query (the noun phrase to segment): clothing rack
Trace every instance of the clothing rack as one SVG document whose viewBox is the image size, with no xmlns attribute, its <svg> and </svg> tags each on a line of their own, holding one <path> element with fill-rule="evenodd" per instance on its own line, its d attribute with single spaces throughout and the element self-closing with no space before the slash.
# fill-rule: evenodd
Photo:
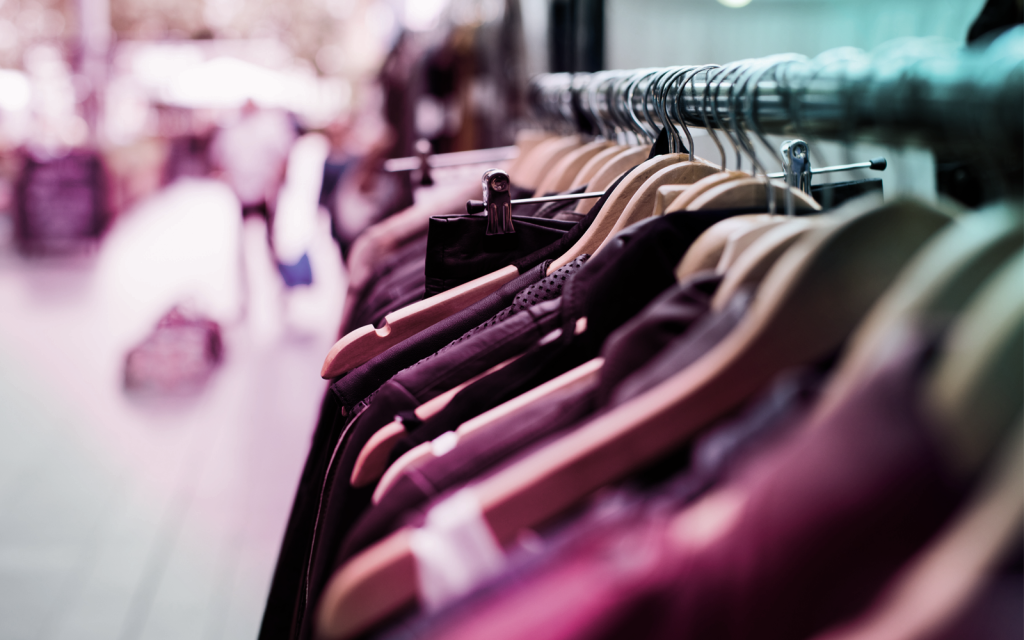
<svg viewBox="0 0 1024 640">
<path fill-rule="evenodd" d="M 651 142 L 668 121 L 667 133 L 678 151 L 689 126 L 725 131 L 725 142 L 751 150 L 749 135 L 777 134 L 844 139 L 923 144 L 930 147 L 982 152 L 995 161 L 1021 163 L 1024 101 L 1024 27 L 1009 30 L 984 50 L 966 49 L 919 41 L 892 45 L 869 53 L 847 48 L 828 51 L 812 59 L 791 54 L 744 60 L 723 65 L 686 66 L 589 73 L 542 74 L 531 79 L 530 99 L 539 120 L 551 128 L 612 137 L 633 136 Z"/>
</svg>

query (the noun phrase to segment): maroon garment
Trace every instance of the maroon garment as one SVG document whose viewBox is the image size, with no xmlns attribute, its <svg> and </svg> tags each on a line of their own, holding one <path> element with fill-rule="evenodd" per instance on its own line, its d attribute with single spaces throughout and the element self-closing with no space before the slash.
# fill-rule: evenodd
<svg viewBox="0 0 1024 640">
<path fill-rule="evenodd" d="M 898 351 L 878 374 L 866 381 L 830 414 L 800 427 L 793 436 L 751 456 L 719 489 L 686 509 L 684 520 L 663 516 L 622 523 L 590 536 L 533 572 L 458 608 L 458 615 L 438 615 L 434 624 L 419 628 L 417 637 L 456 639 L 469 638 L 550 640 L 574 638 L 695 638 L 781 640 L 805 638 L 853 615 L 865 607 L 896 570 L 918 550 L 952 513 L 965 489 L 953 481 L 932 443 L 932 434 L 915 408 L 916 380 L 928 353 L 919 343 Z M 716 510 L 719 522 L 683 544 L 680 523 L 707 511 L 710 505 L 735 507 Z"/>
</svg>

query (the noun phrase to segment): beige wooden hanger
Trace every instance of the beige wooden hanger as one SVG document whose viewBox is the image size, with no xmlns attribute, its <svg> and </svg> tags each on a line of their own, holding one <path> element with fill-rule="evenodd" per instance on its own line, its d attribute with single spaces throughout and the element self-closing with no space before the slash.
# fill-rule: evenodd
<svg viewBox="0 0 1024 640">
<path fill-rule="evenodd" d="M 511 179 L 514 184 L 528 190 L 535 190 L 544 174 L 541 169 L 547 165 L 548 160 L 563 152 L 582 144 L 578 136 L 556 136 L 541 141 L 520 161 L 515 164 L 519 175 L 509 173 Z"/>
<path fill-rule="evenodd" d="M 626 207 L 632 197 L 648 179 L 662 169 L 688 159 L 688 154 L 663 154 L 650 159 L 642 163 L 621 180 L 609 196 L 591 224 L 578 241 L 564 254 L 554 260 L 548 268 L 549 275 L 559 268 L 568 264 L 584 253 L 593 254 L 614 226 L 616 221 Z"/>
<path fill-rule="evenodd" d="M 735 257 L 725 254 L 731 240 L 740 250 L 755 239 L 765 230 L 780 223 L 785 217 L 765 214 L 737 215 L 714 225 L 698 239 L 682 259 L 677 269 L 677 278 L 681 279 L 703 269 L 712 268 L 718 270 L 724 256 L 727 261 L 726 265 Z M 686 206 L 686 210 L 745 208 L 754 208 L 766 205 L 767 194 L 764 180 L 751 178 L 726 179 L 692 198 Z M 821 206 L 804 192 L 774 180 L 771 185 L 775 195 L 777 205 L 783 202 L 788 190 L 797 204 L 804 210 L 821 211 Z M 689 197 L 690 193 L 683 193 L 680 198 Z"/>
<path fill-rule="evenodd" d="M 711 309 L 717 311 L 723 310 L 730 300 L 741 288 L 760 283 L 775 263 L 788 249 L 816 227 L 827 222 L 827 218 L 802 217 L 790 220 L 771 230 L 751 245 L 737 260 L 727 272 L 712 298 Z"/>
<path fill-rule="evenodd" d="M 768 220 L 759 214 L 733 216 L 714 224 L 697 239 L 684 256 L 677 268 L 677 279 L 682 280 L 699 271 L 713 269 L 717 269 L 731 238 L 741 237 L 748 232 L 755 232 Z M 726 184 L 749 178 L 748 174 L 736 171 L 713 174 L 696 182 L 676 198 L 667 210 L 673 212 L 688 210 L 691 204 L 704 194 L 712 189 L 721 187 Z M 759 192 L 747 191 L 736 196 L 750 197 L 736 208 L 749 208 L 758 206 L 766 200 L 766 191 Z M 706 206 L 699 206 L 694 208 L 717 208 L 717 201 L 706 201 Z"/>
<path fill-rule="evenodd" d="M 729 238 L 734 232 L 749 227 L 748 217 L 754 214 L 745 214 L 726 218 L 712 225 L 697 237 L 687 250 L 676 269 L 676 279 L 681 281 L 700 271 L 716 269 Z"/>
<path fill-rule="evenodd" d="M 360 451 L 350 477 L 350 484 L 355 487 L 367 486 L 380 478 L 387 468 L 391 452 L 400 439 L 405 436 L 407 432 L 402 422 L 397 418 L 383 427 L 371 436 Z M 515 356 L 446 391 L 416 407 L 413 414 L 420 420 L 427 420 L 441 411 L 461 391 L 478 380 L 503 368 L 521 356 Z"/>
<path fill-rule="evenodd" d="M 426 299 L 418 301 L 385 316 L 380 328 L 367 325 L 351 331 L 336 342 L 328 353 L 321 370 L 321 376 L 325 379 L 335 378 L 361 365 L 395 345 L 446 318 L 476 303 L 520 275 L 515 265 L 510 265 L 497 271 Z"/>
<path fill-rule="evenodd" d="M 533 150 L 542 142 L 558 136 L 547 130 L 523 129 L 516 132 L 515 141 L 515 145 L 518 149 L 518 153 L 515 158 L 511 161 L 507 170 L 510 176 L 514 176 L 519 174 L 522 167 L 530 163 L 530 156 Z"/>
<path fill-rule="evenodd" d="M 394 446 L 405 433 L 405 427 L 397 419 L 381 429 L 366 443 L 359 455 L 351 477 L 352 486 L 365 486 L 387 475 L 385 472 L 398 466 L 400 471 L 405 464 L 399 458 L 392 467 L 387 467 L 387 461 Z M 523 354 L 519 354 L 491 368 L 485 372 L 417 407 L 414 414 L 421 420 L 425 420 L 435 415 L 448 404 L 458 392 L 480 379 L 497 371 L 518 359 Z M 549 342 L 561 334 L 560 328 L 541 339 L 541 343 Z M 586 330 L 586 318 L 578 320 L 575 332 L 579 334 Z M 551 392 L 558 390 L 560 386 L 556 384 L 551 387 Z M 423 447 L 422 443 L 405 455 Z M 389 475 L 395 480 L 397 471 Z"/>
<path fill-rule="evenodd" d="M 914 251 L 950 218 L 919 205 L 898 204 L 870 211 L 850 211 L 804 237 L 773 266 L 747 313 L 736 329 L 697 362 L 645 393 L 617 407 L 532 454 L 494 473 L 471 488 L 480 501 L 481 513 L 498 542 L 508 546 L 526 529 L 548 520 L 602 486 L 619 479 L 679 445 L 699 429 L 736 408 L 784 368 L 816 360 L 838 347 Z M 348 638 L 365 630 L 416 599 L 415 564 L 408 542 L 409 530 L 401 530 L 358 555 L 330 579 L 317 612 L 317 631 L 325 638 Z"/>
<path fill-rule="evenodd" d="M 536 185 L 534 194 L 535 198 L 544 195 L 537 190 L 543 182 L 545 177 L 549 175 L 555 167 L 566 155 L 584 145 L 584 141 L 579 135 L 572 135 L 561 139 L 551 145 L 546 149 L 544 154 L 535 154 L 532 165 L 523 167 L 532 184 Z M 531 169 L 535 172 L 536 176 L 530 176 Z M 514 177 L 512 183 L 516 183 Z"/>
<path fill-rule="evenodd" d="M 327 355 L 321 370 L 321 376 L 326 379 L 334 378 L 350 371 L 397 344 L 440 321 L 476 303 L 520 275 L 515 265 L 509 265 L 492 273 L 426 299 L 414 303 L 385 316 L 379 328 L 367 325 L 351 331 L 336 342 Z M 556 267 L 549 268 L 548 275 L 563 266 L 585 251 L 589 245 L 582 244 L 582 239 L 573 246 L 580 251 Z M 544 146 L 563 139 L 540 142 L 530 155 L 535 156 L 550 153 Z M 620 199 L 632 194 L 628 184 L 620 193 Z M 582 238 L 595 238 L 589 229 Z M 606 229 L 612 225 L 605 219 Z M 624 202 L 614 213 L 620 212 Z M 661 166 L 657 163 L 650 166 Z"/>
<path fill-rule="evenodd" d="M 543 176 L 536 192 L 535 196 L 542 196 L 554 193 L 559 193 L 569 189 L 575 177 L 586 163 L 590 159 L 606 148 L 614 146 L 613 142 L 605 140 L 595 140 L 582 145 L 566 154 L 555 164 L 547 175 Z"/>
<path fill-rule="evenodd" d="M 663 215 L 668 211 L 668 208 L 674 200 L 692 186 L 692 184 L 681 184 L 677 185 L 665 185 L 659 188 L 655 199 L 653 216 L 657 217 Z"/>
<path fill-rule="evenodd" d="M 699 159 L 685 154 L 666 154 L 676 157 L 677 161 L 662 168 L 645 180 L 632 196 L 601 243 L 601 248 L 624 229 L 653 215 L 655 200 L 660 187 L 671 184 L 691 184 L 706 176 L 720 172 L 718 168 Z M 677 160 L 685 156 L 685 160 Z"/>
<path fill-rule="evenodd" d="M 848 393 L 858 380 L 870 375 L 878 365 L 878 360 L 891 350 L 890 343 L 898 343 L 906 331 L 916 331 L 926 317 L 949 317 L 959 312 L 986 278 L 1022 245 L 1022 213 L 1019 206 L 1002 206 L 960 217 L 926 246 L 901 274 L 898 281 L 879 302 L 851 338 L 841 361 L 824 390 L 815 410 L 820 413 L 828 411 Z M 945 205 L 953 216 L 958 210 L 954 207 Z"/>
<path fill-rule="evenodd" d="M 711 188 L 694 198 L 687 206 L 686 210 L 726 209 L 758 206 L 766 201 L 765 179 L 761 178 L 744 178 L 738 180 L 728 181 Z M 787 188 L 793 195 L 797 209 L 820 211 L 821 207 L 811 196 L 780 181 L 772 180 L 771 185 L 776 197 L 776 202 L 779 207 L 783 205 Z"/>
<path fill-rule="evenodd" d="M 793 219 L 793 218 L 776 214 L 756 214 L 750 226 L 733 231 L 728 237 L 715 271 L 720 274 L 726 273 L 746 249 L 767 232 Z"/>
<path fill-rule="evenodd" d="M 750 174 L 740 171 L 722 171 L 718 173 L 710 175 L 694 183 L 666 207 L 666 213 L 669 213 L 686 210 L 687 206 L 698 196 L 711 188 L 730 181 L 746 178 L 751 178 Z"/>
<path fill-rule="evenodd" d="M 583 187 L 588 186 L 599 170 L 621 152 L 630 148 L 625 145 L 616 144 L 602 150 L 591 158 L 587 162 L 579 171 L 573 179 L 569 189 L 574 190 Z"/>
<path fill-rule="evenodd" d="M 969 473 L 985 459 L 993 443 L 1021 410 L 1024 384 L 1024 251 L 1020 251 L 988 279 L 957 319 L 943 341 L 940 358 L 925 380 L 923 391 L 924 409 L 937 429 L 938 439 L 954 469 Z"/>
<path fill-rule="evenodd" d="M 360 234 L 353 243 L 346 261 L 348 272 L 348 300 L 356 300 L 370 280 L 381 257 L 389 254 L 411 238 L 425 232 L 431 215 L 435 215 L 437 211 L 447 211 L 458 210 L 466 199 L 474 197 L 480 191 L 479 180 L 475 180 L 462 184 L 437 184 L 417 190 L 416 202 L 411 206 L 373 225 Z M 346 304 L 339 327 L 346 327 L 354 306 Z"/>
<path fill-rule="evenodd" d="M 595 192 L 603 192 L 619 178 L 623 173 L 645 161 L 650 153 L 650 146 L 639 146 L 626 148 L 610 158 L 606 163 L 599 168 L 588 182 L 588 188 Z M 574 210 L 576 213 L 587 214 L 600 198 L 587 198 L 578 201 Z"/>
<path fill-rule="evenodd" d="M 567 391 L 593 382 L 599 376 L 604 359 L 599 357 L 591 360 L 498 406 L 493 408 L 462 424 L 454 432 L 459 440 L 456 446 L 484 434 L 499 421 L 522 410 L 553 393 Z M 387 469 L 373 495 L 373 504 L 378 504 L 394 483 L 410 468 L 423 464 L 437 457 L 432 441 L 421 444 L 407 452 Z"/>
</svg>

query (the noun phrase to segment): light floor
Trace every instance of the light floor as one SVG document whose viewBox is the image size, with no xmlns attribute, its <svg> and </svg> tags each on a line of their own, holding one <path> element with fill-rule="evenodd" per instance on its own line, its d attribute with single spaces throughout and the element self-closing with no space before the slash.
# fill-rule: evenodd
<svg viewBox="0 0 1024 640">
<path fill-rule="evenodd" d="M 7 243 L 0 247 L 0 639 L 255 639 L 280 541 L 325 386 L 317 372 L 335 335 L 343 288 L 340 259 L 322 224 L 310 253 L 317 279 L 313 287 L 286 295 L 271 264 L 259 222 L 240 223 L 231 198 L 215 183 L 193 182 L 175 185 L 122 218 L 92 255 L 62 260 L 24 260 Z M 171 305 L 182 300 L 219 320 L 224 328 L 226 360 L 197 397 L 163 401 L 127 397 L 121 386 L 123 357 Z"/>
</svg>

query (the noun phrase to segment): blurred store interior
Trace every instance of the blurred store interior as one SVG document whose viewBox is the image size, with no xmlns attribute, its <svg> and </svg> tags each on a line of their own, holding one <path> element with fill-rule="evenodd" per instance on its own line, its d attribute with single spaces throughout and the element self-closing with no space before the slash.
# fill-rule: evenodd
<svg viewBox="0 0 1024 640">
<path fill-rule="evenodd" d="M 1017 7 L 1002 29 L 1019 21 L 1019 3 L 978 0 L 132 0 L 0 0 L 0 640 L 251 639 L 260 635 L 276 565 L 330 380 L 320 377 L 325 355 L 346 330 L 381 319 L 353 300 L 352 250 L 378 224 L 427 201 L 478 198 L 482 164 L 398 172 L 384 169 L 388 159 L 507 147 L 537 120 L 530 78 L 539 74 L 713 64 L 784 54 L 814 57 L 855 47 L 898 65 L 907 43 L 966 52 L 970 31 L 987 4 Z M 903 197 L 973 208 L 990 204 L 977 166 L 922 139 L 853 136 L 823 137 L 811 142 L 815 168 L 886 157 L 886 171 L 821 175 L 818 184 L 877 177 L 887 202 Z M 757 148 L 765 172 L 782 171 L 778 146 L 791 135 L 768 133 Z M 689 132 L 695 155 L 717 162 L 719 140 L 696 125 Z M 275 637 L 312 637 L 309 622 L 301 630 Z"/>
</svg>

